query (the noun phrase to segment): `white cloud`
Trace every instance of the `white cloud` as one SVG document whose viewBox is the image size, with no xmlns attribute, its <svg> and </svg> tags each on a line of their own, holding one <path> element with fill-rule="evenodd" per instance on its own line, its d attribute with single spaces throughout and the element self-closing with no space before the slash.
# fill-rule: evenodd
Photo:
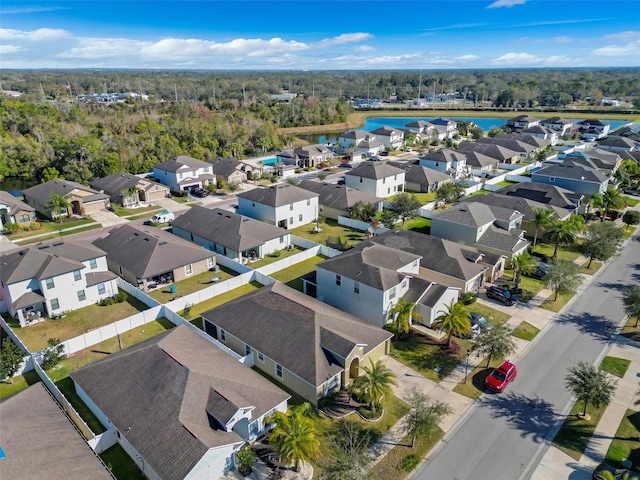
<svg viewBox="0 0 640 480">
<path fill-rule="evenodd" d="M 351 33 L 343 34 L 333 37 L 324 39 L 312 45 L 321 48 L 330 46 L 367 41 L 374 37 L 369 33 L 359 32 L 357 33 Z"/>
<path fill-rule="evenodd" d="M 355 47 L 353 50 L 356 52 L 367 52 L 376 50 L 375 48 L 369 45 L 366 44 Z"/>
<path fill-rule="evenodd" d="M 503 64 L 534 64 L 537 60 L 537 56 L 527 53 L 519 53 L 511 52 L 498 57 L 493 60 L 494 63 Z"/>
<path fill-rule="evenodd" d="M 33 31 L 26 31 L 11 29 L 4 29 L 0 28 L 0 39 L 7 40 L 7 39 L 14 40 L 41 41 L 48 41 L 68 37 L 70 36 L 70 32 L 60 29 L 41 28 Z"/>
<path fill-rule="evenodd" d="M 61 52 L 55 55 L 55 58 L 97 60 L 107 58 L 129 58 L 133 56 L 137 56 L 144 47 L 149 45 L 149 42 L 142 42 L 128 39 L 118 38 L 86 38 L 82 37 L 77 39 L 76 46 Z"/>
<path fill-rule="evenodd" d="M 602 56 L 640 56 L 640 40 L 637 40 L 620 46 L 616 45 L 611 45 L 596 49 L 591 52 L 593 55 Z"/>
<path fill-rule="evenodd" d="M 623 32 L 619 32 L 617 33 L 604 35 L 602 38 L 609 41 L 632 41 L 640 38 L 640 31 L 625 31 Z"/>
<path fill-rule="evenodd" d="M 62 10 L 66 7 L 58 6 L 53 6 L 49 7 L 41 6 L 30 6 L 26 7 L 18 7 L 0 8 L 0 15 L 25 14 L 45 12 Z"/>
<path fill-rule="evenodd" d="M 492 3 L 485 8 L 487 8 L 491 9 L 496 8 L 500 8 L 505 7 L 510 8 L 517 5 L 523 5 L 525 4 L 527 0 L 497 0 Z"/>
<path fill-rule="evenodd" d="M 534 55 L 529 53 L 521 52 L 511 52 L 491 60 L 494 64 L 502 66 L 572 66 L 577 65 L 576 60 L 568 56 L 552 55 L 547 57 Z"/>
<path fill-rule="evenodd" d="M 468 54 L 467 55 L 463 55 L 456 58 L 456 60 L 467 61 L 471 61 L 480 59 L 480 57 L 476 55 Z"/>
<path fill-rule="evenodd" d="M 17 45 L 4 44 L 0 44 L 0 54 L 10 54 L 19 52 L 27 50 L 22 47 Z"/>
</svg>

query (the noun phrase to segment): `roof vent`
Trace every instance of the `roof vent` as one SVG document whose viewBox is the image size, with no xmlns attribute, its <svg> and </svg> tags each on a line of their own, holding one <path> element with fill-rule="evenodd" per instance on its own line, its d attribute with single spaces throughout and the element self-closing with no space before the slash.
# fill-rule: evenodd
<svg viewBox="0 0 640 480">
<path fill-rule="evenodd" d="M 160 243 L 159 241 L 159 245 L 164 245 L 168 243 L 165 241 L 161 241 Z"/>
</svg>

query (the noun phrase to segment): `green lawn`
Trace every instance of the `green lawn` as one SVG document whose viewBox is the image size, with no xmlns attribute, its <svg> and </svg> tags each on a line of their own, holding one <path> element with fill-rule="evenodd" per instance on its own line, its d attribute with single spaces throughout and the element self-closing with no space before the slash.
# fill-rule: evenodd
<svg viewBox="0 0 640 480">
<path fill-rule="evenodd" d="M 100 456 L 117 480 L 144 480 L 147 478 L 140 470 L 137 465 L 119 444 L 116 444 L 100 454 Z"/>
<path fill-rule="evenodd" d="M 521 274 L 519 288 L 523 289 L 522 290 L 522 294 L 518 295 L 519 300 L 526 303 L 529 301 L 538 293 L 544 288 L 544 281 L 530 277 Z M 511 280 L 513 277 L 514 272 L 510 269 L 506 269 L 504 278 Z M 513 284 L 511 281 L 508 283 Z"/>
<path fill-rule="evenodd" d="M 575 294 L 575 292 L 571 292 L 573 293 L 559 294 L 557 300 L 554 300 L 555 294 L 553 294 L 548 298 L 544 300 L 540 307 L 547 310 L 555 312 L 559 312 L 569 301 Z"/>
<path fill-rule="evenodd" d="M 582 413 L 584 406 L 583 402 L 577 401 L 553 441 L 553 445 L 577 461 L 580 459 L 596 428 L 606 408 L 606 404 L 597 409 L 589 405 L 588 414 L 592 417 L 588 420 L 583 420 L 577 416 Z"/>
<path fill-rule="evenodd" d="M 589 260 L 588 260 L 581 266 L 580 271 L 580 273 L 590 275 L 596 274 L 595 273 L 602 267 L 603 263 L 595 260 L 591 263 L 591 267 L 587 269 L 587 265 L 589 265 Z"/>
<path fill-rule="evenodd" d="M 205 301 L 194 305 L 191 310 L 190 314 L 190 318 L 194 318 L 206 311 L 247 294 L 263 286 L 263 285 L 258 282 L 250 282 L 250 283 L 211 298 L 211 299 Z"/>
<path fill-rule="evenodd" d="M 431 226 L 431 219 L 426 218 L 419 216 L 408 220 L 407 220 L 403 226 L 400 222 L 396 226 L 406 230 L 410 230 L 415 231 L 420 233 L 429 234 Z"/>
<path fill-rule="evenodd" d="M 31 352 L 35 352 L 47 346 L 47 339 L 52 338 L 57 338 L 61 340 L 67 340 L 87 332 L 148 309 L 149 307 L 136 299 L 129 295 L 126 302 L 106 306 L 92 305 L 67 313 L 66 318 L 54 320 L 47 319 L 37 324 L 21 328 L 16 320 L 9 322 L 11 327 L 25 345 Z"/>
<path fill-rule="evenodd" d="M 60 238 L 60 233 L 50 233 L 52 234 L 41 236 L 34 236 L 27 237 L 20 239 L 16 239 L 15 242 L 20 245 L 25 245 L 52 240 Z M 102 228 L 102 225 L 99 223 L 91 223 L 85 226 L 71 230 L 62 230 L 62 237 L 67 236 Z"/>
<path fill-rule="evenodd" d="M 520 182 L 518 182 L 510 181 L 506 180 L 504 180 L 494 184 L 501 187 L 508 187 L 516 184 Z"/>
<path fill-rule="evenodd" d="M 580 253 L 576 247 L 572 247 L 568 246 L 566 247 L 560 246 L 558 250 L 557 258 L 562 259 L 573 261 L 579 257 Z M 532 247 L 532 252 L 540 253 L 545 255 L 550 258 L 553 255 L 554 245 L 538 241 L 535 247 Z"/>
<path fill-rule="evenodd" d="M 640 443 L 639 439 L 640 431 L 640 413 L 629 409 L 622 420 L 619 427 L 606 455 L 605 462 L 615 466 L 621 467 L 621 462 L 626 459 L 630 460 L 636 467 L 640 464 Z"/>
<path fill-rule="evenodd" d="M 620 378 L 623 378 L 630 365 L 631 361 L 627 359 L 619 358 L 618 357 L 606 356 L 601 362 L 600 369 Z"/>
<path fill-rule="evenodd" d="M 527 341 L 531 341 L 540 331 L 538 328 L 525 321 L 523 321 L 515 328 L 512 334 L 513 336 Z"/>
<path fill-rule="evenodd" d="M 155 212 L 161 209 L 160 207 L 156 206 L 150 206 L 135 208 L 125 208 L 121 206 L 116 206 L 114 212 L 116 215 L 121 217 L 136 216 L 143 214 L 150 216 L 151 212 Z"/>
<path fill-rule="evenodd" d="M 178 296 L 184 296 L 213 285 L 211 279 L 216 277 L 220 279 L 218 282 L 224 281 L 238 275 L 238 273 L 223 266 L 219 266 L 219 271 L 215 272 L 207 271 L 197 275 L 193 275 L 185 279 L 173 284 L 175 287 L 175 293 L 171 293 L 169 284 L 147 293 L 152 297 L 162 303 L 166 303 Z"/>
<path fill-rule="evenodd" d="M 478 190 L 478 191 L 471 193 L 465 196 L 464 198 L 471 198 L 475 196 L 481 195 L 485 195 L 494 193 L 488 190 Z"/>
<path fill-rule="evenodd" d="M 627 196 L 623 196 L 623 198 L 627 204 L 631 207 L 634 207 L 640 203 L 640 201 L 639 199 Z"/>
<path fill-rule="evenodd" d="M 481 315 L 493 323 L 504 323 L 508 321 L 511 316 L 493 308 L 480 303 L 476 301 L 472 304 L 465 307 L 468 312 L 475 312 Z"/>
<path fill-rule="evenodd" d="M 322 255 L 317 255 L 304 261 L 287 268 L 274 273 L 270 276 L 274 279 L 286 284 L 297 290 L 302 291 L 302 282 L 301 277 L 315 270 L 315 265 L 328 258 Z"/>
<path fill-rule="evenodd" d="M 92 218 L 86 218 L 80 219 L 72 218 L 70 219 L 64 219 L 60 222 L 55 222 L 48 220 L 41 219 L 39 222 L 40 226 L 40 229 L 27 231 L 21 230 L 13 234 L 8 235 L 8 238 L 12 241 L 37 235 L 49 233 L 54 233 L 59 235 L 59 231 L 73 227 L 75 227 L 97 223 Z"/>
<path fill-rule="evenodd" d="M 484 382 L 486 378 L 491 372 L 496 367 L 502 362 L 502 359 L 497 359 L 492 359 L 489 367 L 486 367 L 486 360 L 482 361 L 479 366 L 468 372 L 468 376 L 466 384 L 463 381 L 454 387 L 453 391 L 472 399 L 478 399 L 483 394 L 485 389 Z"/>
<path fill-rule="evenodd" d="M 431 192 L 427 193 L 423 192 L 414 192 L 408 191 L 406 192 L 414 196 L 420 203 L 420 205 L 424 205 L 435 201 L 436 199 L 436 192 Z"/>
<path fill-rule="evenodd" d="M 302 226 L 290 231 L 291 234 L 307 239 L 320 244 L 325 245 L 328 238 L 336 239 L 338 238 L 349 248 L 367 238 L 365 232 L 339 225 L 336 220 L 328 219 L 319 224 L 323 231 L 317 233 L 313 233 L 315 223 Z"/>
<path fill-rule="evenodd" d="M 636 317 L 630 317 L 620 333 L 621 335 L 636 341 L 640 342 L 640 323 Z"/>
<path fill-rule="evenodd" d="M 267 255 L 261 259 L 253 262 L 249 261 L 248 266 L 254 269 L 258 269 L 262 267 L 276 262 L 283 259 L 295 255 L 305 250 L 295 246 L 292 250 L 284 249 L 273 252 Z"/>
<path fill-rule="evenodd" d="M 13 394 L 23 390 L 32 385 L 40 381 L 41 381 L 39 377 L 36 372 L 33 370 L 24 374 L 13 377 L 12 382 L 7 381 L 5 382 L 0 382 L 0 400 Z"/>
</svg>

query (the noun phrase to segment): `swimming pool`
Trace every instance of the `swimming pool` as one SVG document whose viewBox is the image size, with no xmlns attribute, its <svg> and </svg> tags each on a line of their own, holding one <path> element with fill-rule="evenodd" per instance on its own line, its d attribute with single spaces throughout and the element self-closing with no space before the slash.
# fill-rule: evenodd
<svg viewBox="0 0 640 480">
<path fill-rule="evenodd" d="M 277 162 L 277 158 L 276 157 L 272 157 L 270 158 L 269 158 L 262 160 L 262 164 L 266 166 L 272 166 Z"/>
</svg>

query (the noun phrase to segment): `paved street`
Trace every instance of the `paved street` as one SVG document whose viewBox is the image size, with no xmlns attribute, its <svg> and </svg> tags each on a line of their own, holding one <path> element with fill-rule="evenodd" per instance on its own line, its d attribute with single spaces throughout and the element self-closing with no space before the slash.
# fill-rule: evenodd
<svg viewBox="0 0 640 480">
<path fill-rule="evenodd" d="M 558 316 L 518 362 L 519 376 L 504 394 L 485 394 L 460 422 L 446 435 L 441 449 L 431 453 L 431 460 L 422 465 L 411 477 L 418 479 L 476 480 L 480 479 L 509 480 L 530 478 L 547 447 L 546 439 L 552 437 L 570 408 L 570 396 L 563 386 L 568 367 L 579 361 L 595 362 L 614 339 L 614 329 L 624 318 L 620 289 L 625 284 L 638 279 L 640 268 L 640 245 L 637 234 L 621 252 L 594 279 L 562 315 Z"/>
</svg>

